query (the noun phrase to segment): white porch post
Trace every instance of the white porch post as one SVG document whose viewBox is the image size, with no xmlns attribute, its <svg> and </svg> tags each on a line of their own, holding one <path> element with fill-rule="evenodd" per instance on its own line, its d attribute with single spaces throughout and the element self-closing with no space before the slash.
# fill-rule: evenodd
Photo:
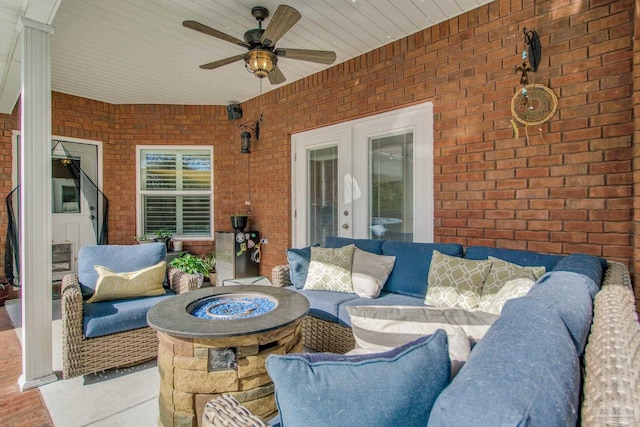
<svg viewBox="0 0 640 427">
<path fill-rule="evenodd" d="M 20 22 L 22 34 L 22 73 L 21 114 L 22 136 L 20 146 L 20 260 L 20 280 L 22 288 L 22 374 L 18 382 L 22 391 L 57 380 L 52 367 L 52 312 L 51 207 L 51 73 L 50 38 L 54 27 L 22 17 Z"/>
</svg>

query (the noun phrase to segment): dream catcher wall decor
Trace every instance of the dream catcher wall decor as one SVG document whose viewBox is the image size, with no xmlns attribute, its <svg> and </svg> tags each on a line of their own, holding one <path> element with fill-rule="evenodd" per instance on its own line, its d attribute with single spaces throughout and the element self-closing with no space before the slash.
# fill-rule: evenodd
<svg viewBox="0 0 640 427">
<path fill-rule="evenodd" d="M 516 138 L 519 138 L 519 129 L 516 121 L 524 125 L 525 133 L 527 140 L 529 144 L 528 126 L 540 125 L 546 122 L 555 114 L 558 104 L 558 99 L 554 92 L 549 88 L 541 84 L 536 84 L 533 79 L 533 73 L 536 72 L 541 58 L 541 49 L 539 36 L 534 30 L 529 31 L 525 28 L 523 29 L 525 46 L 522 53 L 523 64 L 516 68 L 516 73 L 521 73 L 520 83 L 523 87 L 513 97 L 511 103 L 511 109 L 513 118 L 511 121 Z M 539 131 L 542 139 L 542 129 L 540 126 Z"/>
</svg>

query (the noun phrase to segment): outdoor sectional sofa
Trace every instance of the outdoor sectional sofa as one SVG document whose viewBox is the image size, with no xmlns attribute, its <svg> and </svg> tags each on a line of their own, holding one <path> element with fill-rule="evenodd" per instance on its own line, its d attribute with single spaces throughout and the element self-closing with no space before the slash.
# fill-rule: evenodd
<svg viewBox="0 0 640 427">
<path fill-rule="evenodd" d="M 581 254 L 561 256 L 484 247 L 463 247 L 453 244 L 431 244 L 327 238 L 326 246 L 335 248 L 350 244 L 369 252 L 396 256 L 395 265 L 379 297 L 371 299 L 340 292 L 303 290 L 291 285 L 289 265 L 274 267 L 272 280 L 275 286 L 286 286 L 307 296 L 312 308 L 302 324 L 305 345 L 322 352 L 344 353 L 354 348 L 355 342 L 347 307 L 362 306 L 424 306 L 429 267 L 434 250 L 453 256 L 482 260 L 490 256 L 523 266 L 546 266 L 546 272 L 524 297 L 509 300 L 484 336 L 473 348 L 465 365 L 436 399 L 429 420 L 429 426 L 455 426 L 594 425 L 637 425 L 640 421 L 640 327 L 638 323 L 633 292 L 628 271 L 623 264 Z M 252 416 L 232 398 L 222 397 L 210 403 L 206 416 L 211 420 L 232 416 L 244 420 Z M 338 415 L 333 425 L 341 425 Z M 363 425 L 374 425 L 363 419 Z"/>
</svg>

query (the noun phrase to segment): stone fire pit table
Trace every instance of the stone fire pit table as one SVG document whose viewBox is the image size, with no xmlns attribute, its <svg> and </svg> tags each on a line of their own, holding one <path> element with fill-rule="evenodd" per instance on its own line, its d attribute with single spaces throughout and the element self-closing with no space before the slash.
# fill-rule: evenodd
<svg viewBox="0 0 640 427">
<path fill-rule="evenodd" d="M 309 301 L 297 292 L 275 287 L 241 285 L 230 287 L 219 287 L 200 289 L 167 299 L 150 309 L 147 316 L 147 323 L 157 331 L 159 340 L 158 365 L 161 380 L 159 401 L 160 415 L 158 422 L 160 426 L 200 426 L 205 405 L 212 398 L 224 393 L 234 396 L 254 413 L 267 419 L 276 413 L 273 384 L 265 369 L 265 358 L 271 354 L 283 354 L 302 351 L 301 321 L 309 309 Z"/>
</svg>

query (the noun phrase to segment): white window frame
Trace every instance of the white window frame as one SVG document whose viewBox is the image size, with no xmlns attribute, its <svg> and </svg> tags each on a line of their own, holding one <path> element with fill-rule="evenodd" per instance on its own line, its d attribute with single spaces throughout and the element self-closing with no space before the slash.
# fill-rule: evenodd
<svg viewBox="0 0 640 427">
<path fill-rule="evenodd" d="M 176 195 L 201 195 L 210 197 L 210 231 L 209 235 L 181 235 L 177 234 L 173 237 L 193 241 L 212 240 L 214 235 L 214 156 L 213 147 L 209 147 L 197 145 L 136 145 L 136 235 L 143 235 L 143 196 L 151 194 L 160 194 L 156 191 L 149 191 L 141 190 L 142 177 L 141 168 L 141 153 L 143 150 L 170 151 L 187 151 L 191 150 L 198 151 L 209 151 L 211 167 L 210 176 L 210 187 L 208 190 L 196 191 L 167 191 L 167 194 Z"/>
</svg>

